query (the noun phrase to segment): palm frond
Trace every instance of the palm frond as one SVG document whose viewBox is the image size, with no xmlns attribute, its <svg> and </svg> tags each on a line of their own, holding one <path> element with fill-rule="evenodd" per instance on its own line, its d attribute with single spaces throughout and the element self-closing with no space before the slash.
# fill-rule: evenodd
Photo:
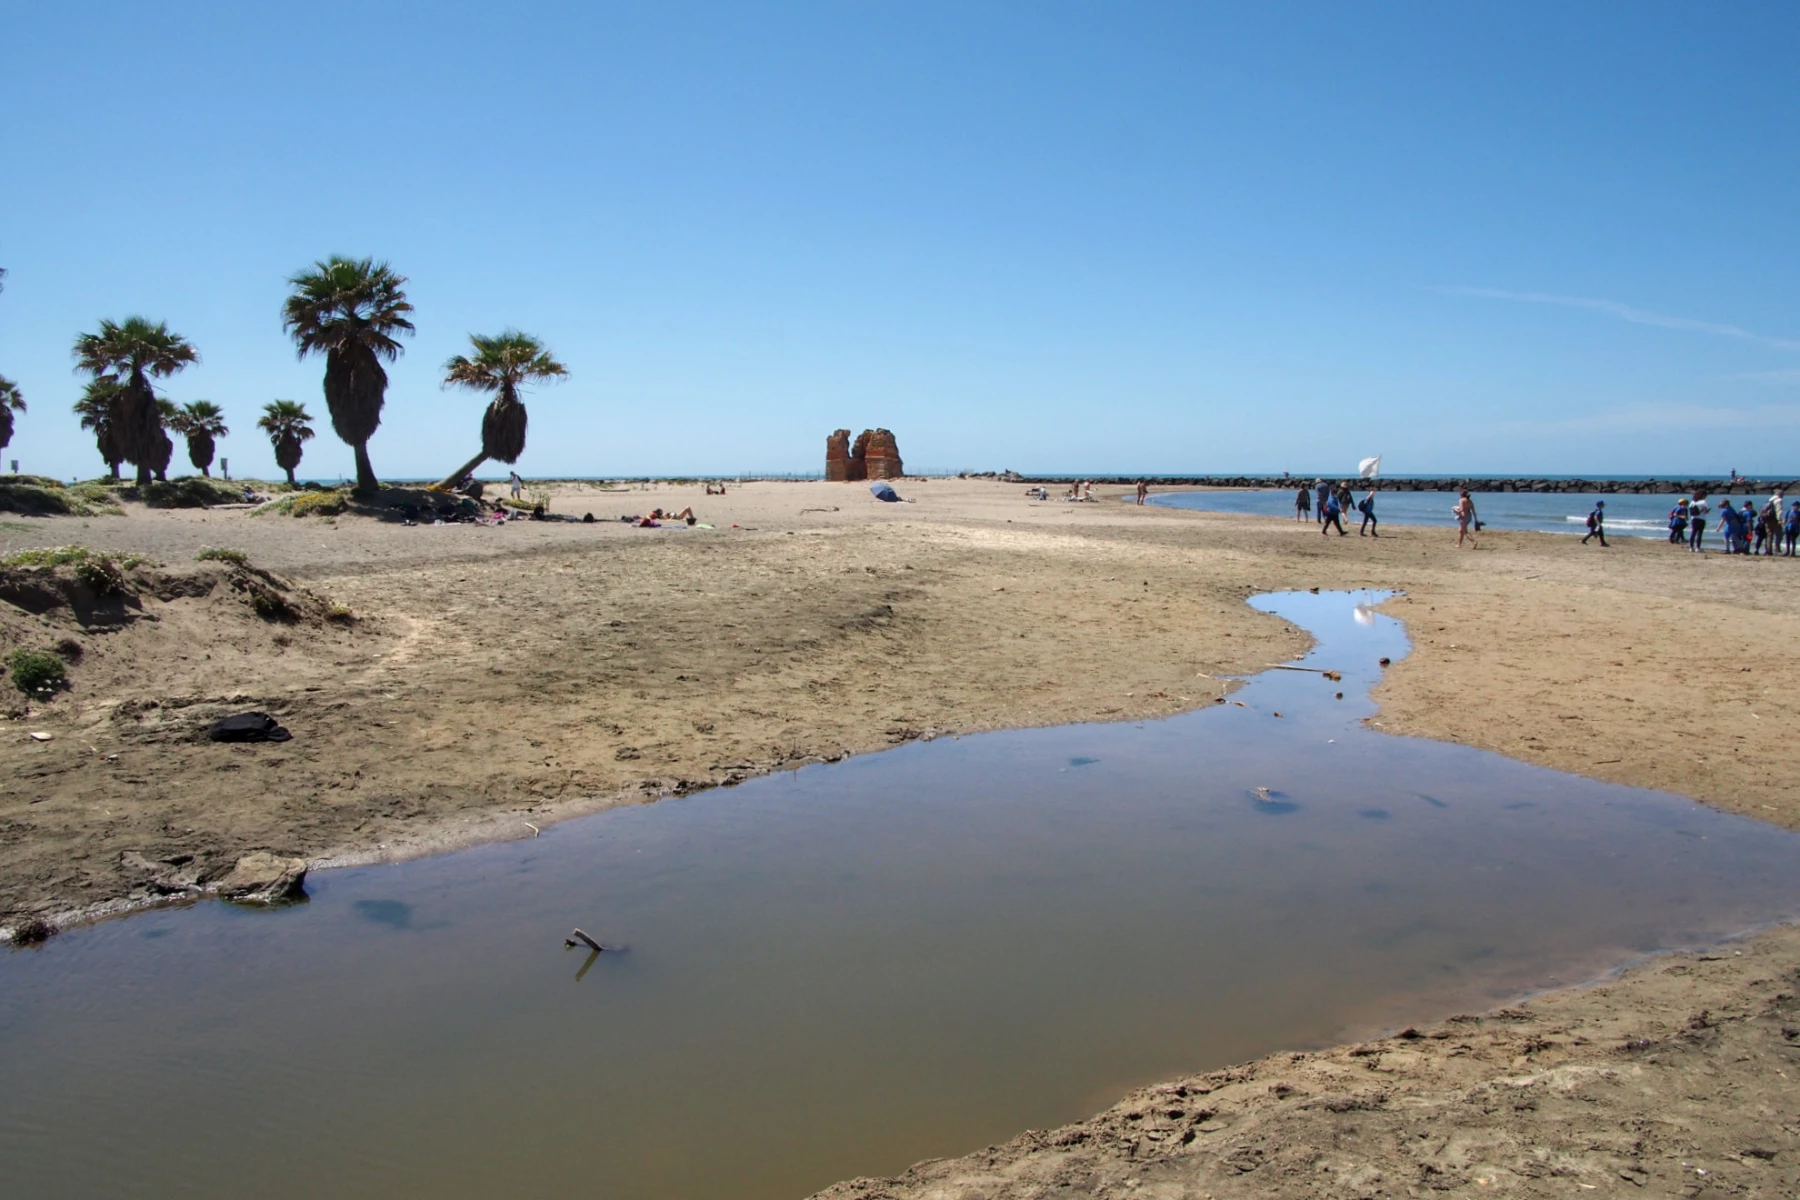
<svg viewBox="0 0 1800 1200">
<path fill-rule="evenodd" d="M 22 412 L 26 410 L 26 406 L 21 389 L 15 382 L 0 375 L 0 409 Z"/>
</svg>

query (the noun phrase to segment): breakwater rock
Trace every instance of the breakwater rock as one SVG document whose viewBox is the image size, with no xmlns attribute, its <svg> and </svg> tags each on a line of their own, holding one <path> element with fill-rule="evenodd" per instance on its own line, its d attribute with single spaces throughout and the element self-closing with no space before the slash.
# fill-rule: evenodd
<svg viewBox="0 0 1800 1200">
<path fill-rule="evenodd" d="M 1473 493 L 1690 494 L 1702 488 L 1714 495 L 1727 494 L 1755 495 L 1776 492 L 1791 494 L 1800 487 L 1800 480 L 1640 479 L 1496 477 L 1443 478 L 1433 477 L 1385 477 L 1368 481 L 1346 476 L 1325 478 L 1331 482 L 1344 482 L 1356 490 L 1451 492 L 1466 489 Z M 1314 483 L 1318 477 L 1248 476 L 1166 476 L 1145 478 L 1149 486 L 1296 490 Z M 1017 475 L 1009 471 L 1005 477 L 1008 481 L 1065 485 L 1074 477 Z M 1097 485 L 1132 486 L 1138 477 L 1093 477 L 1090 481 Z"/>
</svg>

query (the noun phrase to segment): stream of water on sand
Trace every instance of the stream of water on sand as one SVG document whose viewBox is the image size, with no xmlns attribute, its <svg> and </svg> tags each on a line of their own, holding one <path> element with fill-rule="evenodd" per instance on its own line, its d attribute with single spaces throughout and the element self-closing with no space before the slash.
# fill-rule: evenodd
<svg viewBox="0 0 1800 1200">
<path fill-rule="evenodd" d="M 1130 1086 L 1289 1048 L 1316 1046 L 1586 978 L 1659 948 L 1698 944 L 1800 911 L 1800 837 L 1663 794 L 1591 782 L 1463 747 L 1384 735 L 1363 727 L 1380 658 L 1406 652 L 1400 623 L 1368 609 L 1380 596 L 1284 594 L 1254 601 L 1314 633 L 1319 644 L 1303 663 L 1344 675 L 1267 670 L 1224 704 L 1158 722 L 1063 727 L 940 740 L 564 824 L 532 839 L 395 865 L 317 873 L 307 905 L 265 912 L 212 902 L 102 923 L 0 958 L 0 1179 L 8 1196 L 387 1196 L 797 1197 L 842 1177 L 890 1171 L 1095 1112 Z M 585 962 L 560 944 L 574 925 L 628 950 Z"/>
</svg>

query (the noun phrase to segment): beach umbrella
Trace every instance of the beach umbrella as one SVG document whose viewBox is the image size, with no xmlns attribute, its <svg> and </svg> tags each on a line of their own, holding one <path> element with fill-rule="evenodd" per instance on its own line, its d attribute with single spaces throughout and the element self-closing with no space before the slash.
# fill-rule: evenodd
<svg viewBox="0 0 1800 1200">
<path fill-rule="evenodd" d="M 1366 458 L 1360 462 L 1358 472 L 1361 479 L 1372 479 L 1378 476 L 1382 457 L 1378 456 Z"/>
<path fill-rule="evenodd" d="M 892 487 L 884 481 L 877 481 L 869 484 L 869 489 L 876 499 L 885 502 L 899 502 L 900 498 Z"/>
</svg>

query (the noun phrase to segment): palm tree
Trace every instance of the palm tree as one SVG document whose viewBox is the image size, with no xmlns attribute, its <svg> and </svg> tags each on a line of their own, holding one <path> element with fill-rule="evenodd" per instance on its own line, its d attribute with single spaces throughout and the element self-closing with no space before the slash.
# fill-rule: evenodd
<svg viewBox="0 0 1800 1200">
<path fill-rule="evenodd" d="M 222 411 L 218 405 L 206 400 L 197 400 L 188 403 L 167 418 L 167 425 L 185 438 L 191 463 L 206 477 L 210 477 L 210 465 L 215 455 L 217 439 L 228 435 L 229 431 L 224 422 Z"/>
<path fill-rule="evenodd" d="M 82 398 L 73 404 L 73 411 L 81 417 L 81 427 L 95 432 L 97 449 L 108 466 L 110 477 L 116 480 L 120 477 L 119 464 L 125 458 L 119 447 L 115 426 L 117 396 L 124 388 L 111 376 L 101 376 L 89 381 Z"/>
<path fill-rule="evenodd" d="M 264 406 L 264 416 L 258 420 L 257 427 L 268 434 L 274 449 L 277 464 L 286 472 L 288 485 L 297 486 L 294 472 L 300 463 L 302 455 L 302 444 L 315 435 L 310 423 L 312 419 L 302 404 L 287 400 L 277 400 Z"/>
<path fill-rule="evenodd" d="M 166 439 L 150 378 L 170 376 L 199 359 L 196 349 L 182 337 L 170 331 L 165 321 L 154 324 L 135 315 L 118 324 L 104 319 L 98 333 L 78 335 L 73 348 L 78 367 L 99 378 L 105 375 L 124 385 L 115 402 L 112 424 L 124 459 L 137 466 L 137 484 L 147 486 Z"/>
<path fill-rule="evenodd" d="M 474 355 L 453 357 L 446 363 L 444 387 L 459 386 L 496 395 L 483 414 L 481 452 L 439 484 L 451 488 L 489 458 L 512 464 L 522 455 L 526 443 L 527 413 L 518 392 L 521 385 L 530 381 L 560 379 L 569 373 L 536 338 L 516 330 L 507 330 L 494 337 L 470 335 Z"/>
<path fill-rule="evenodd" d="M 299 356 L 322 352 L 326 359 L 324 391 L 335 433 L 354 450 L 357 474 L 356 493 L 370 498 L 380 489 L 367 453 L 367 442 L 379 426 L 388 378 L 380 360 L 395 361 L 402 349 L 395 335 L 413 333 L 414 327 L 405 315 L 414 311 L 402 290 L 406 280 L 385 263 L 334 256 L 292 276 L 288 281 L 293 290 L 283 307 L 283 328 L 297 343 Z"/>
<path fill-rule="evenodd" d="M 8 446 L 14 430 L 14 412 L 23 412 L 27 409 L 21 390 L 16 383 L 0 375 L 0 450 Z"/>
</svg>

